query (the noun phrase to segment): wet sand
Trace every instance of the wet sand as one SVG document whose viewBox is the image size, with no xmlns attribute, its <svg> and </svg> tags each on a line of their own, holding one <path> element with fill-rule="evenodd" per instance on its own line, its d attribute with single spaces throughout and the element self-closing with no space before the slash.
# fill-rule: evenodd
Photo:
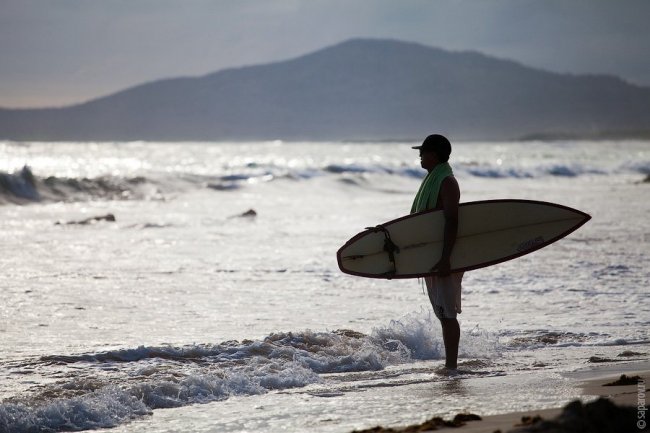
<svg viewBox="0 0 650 433">
<path fill-rule="evenodd" d="M 601 416 L 612 419 L 613 414 L 604 414 L 603 411 L 614 411 L 618 409 L 601 400 L 596 404 L 597 399 L 603 398 L 607 399 L 619 408 L 626 406 L 630 408 L 624 416 L 627 424 L 631 425 L 632 429 L 628 428 L 613 430 L 618 433 L 642 431 L 648 431 L 648 427 L 643 428 L 635 428 L 637 424 L 637 407 L 640 401 L 640 395 L 647 396 L 647 385 L 650 381 L 650 362 L 613 365 L 569 374 L 577 380 L 577 386 L 581 388 L 583 392 L 582 405 L 565 406 L 557 408 L 516 412 L 495 415 L 481 416 L 482 420 L 468 421 L 465 425 L 458 427 L 448 427 L 440 426 L 433 429 L 427 428 L 426 423 L 396 428 L 359 430 L 359 432 L 374 432 L 378 433 L 399 432 L 421 432 L 442 431 L 458 433 L 490 433 L 561 432 L 574 430 L 558 430 L 556 426 L 550 426 L 549 421 L 558 421 L 561 415 L 565 420 L 568 415 L 574 416 L 577 412 L 583 414 L 589 405 L 588 411 L 599 412 Z M 605 386 L 620 380 L 623 374 L 628 378 L 628 384 Z M 644 405 L 647 409 L 647 399 Z"/>
<path fill-rule="evenodd" d="M 462 433 L 472 433 L 500 431 L 504 433 L 512 431 L 516 432 L 539 431 L 558 431 L 550 429 L 546 430 L 533 421 L 527 426 L 521 421 L 526 418 L 531 421 L 538 417 L 544 420 L 553 420 L 563 413 L 564 408 L 553 408 L 555 409 L 538 410 L 523 412 L 518 412 L 484 417 L 482 421 L 474 422 L 453 430 Z M 638 381 L 628 385 L 608 386 L 603 386 L 620 379 L 621 374 L 628 376 L 639 376 L 647 384 L 650 379 L 650 370 L 620 373 L 616 375 L 585 380 L 580 386 L 582 388 L 584 397 L 583 402 L 589 401 L 594 396 L 606 398 L 618 406 L 631 406 L 636 408 L 638 401 Z M 633 424 L 637 421 L 635 417 Z"/>
</svg>

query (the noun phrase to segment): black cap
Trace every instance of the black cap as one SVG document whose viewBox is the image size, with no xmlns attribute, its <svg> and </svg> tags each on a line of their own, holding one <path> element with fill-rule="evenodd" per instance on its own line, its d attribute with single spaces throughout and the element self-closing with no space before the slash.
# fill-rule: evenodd
<svg viewBox="0 0 650 433">
<path fill-rule="evenodd" d="M 441 161 L 444 162 L 448 161 L 451 150 L 451 145 L 448 139 L 442 135 L 436 134 L 432 134 L 427 137 L 420 146 L 415 146 L 411 148 L 417 149 L 423 152 L 435 152 Z"/>
</svg>

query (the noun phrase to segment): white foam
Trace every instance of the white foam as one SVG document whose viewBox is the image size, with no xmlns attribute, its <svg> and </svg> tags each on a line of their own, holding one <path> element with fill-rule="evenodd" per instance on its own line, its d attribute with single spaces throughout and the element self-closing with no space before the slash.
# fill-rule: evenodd
<svg viewBox="0 0 650 433">
<path fill-rule="evenodd" d="M 390 347 L 392 346 L 400 352 L 404 360 L 413 359 L 425 360 L 436 359 L 441 359 L 443 350 L 440 336 L 432 320 L 432 315 L 422 310 L 418 313 L 411 313 L 399 319 L 391 321 L 388 326 L 375 328 L 372 333 L 372 337 L 385 347 Z"/>
<path fill-rule="evenodd" d="M 441 326 L 430 310 L 424 308 L 416 313 L 410 313 L 399 319 L 391 321 L 388 326 L 375 328 L 372 334 L 373 338 L 381 342 L 385 346 L 395 345 L 403 355 L 402 360 L 432 360 L 444 358 L 444 346 L 441 333 Z M 476 327 L 468 331 L 462 331 L 459 347 L 459 357 L 478 357 L 489 358 L 499 356 L 502 350 L 497 336 Z"/>
<path fill-rule="evenodd" d="M 76 397 L 67 397 L 70 391 L 84 392 L 87 388 L 81 379 L 68 383 L 57 383 L 49 387 L 49 395 L 62 395 L 43 405 L 39 400 L 0 404 L 0 425 L 12 432 L 49 429 L 54 430 L 111 427 L 157 409 L 223 400 L 235 395 L 254 395 L 276 390 L 301 387 L 322 381 L 322 374 L 376 371 L 392 365 L 442 358 L 443 350 L 438 323 L 426 309 L 392 321 L 386 326 L 375 328 L 369 336 L 350 331 L 318 332 L 307 330 L 298 332 L 274 333 L 262 340 L 241 343 L 230 342 L 214 345 L 195 345 L 177 348 L 168 346 L 125 349 L 93 354 L 42 357 L 40 361 L 46 365 L 60 362 L 79 364 L 74 369 L 92 378 L 95 368 L 118 373 L 107 379 L 112 384 Z M 462 337 L 461 356 L 493 356 L 495 344 L 488 334 L 474 330 Z"/>
<path fill-rule="evenodd" d="M 116 387 L 109 386 L 79 397 L 55 399 L 45 404 L 33 403 L 29 405 L 21 403 L 6 403 L 0 404 L 0 430 L 7 433 L 13 433 L 39 431 L 50 431 L 79 430 L 114 427 L 122 422 L 151 413 L 150 409 L 141 401 L 130 394 Z"/>
</svg>

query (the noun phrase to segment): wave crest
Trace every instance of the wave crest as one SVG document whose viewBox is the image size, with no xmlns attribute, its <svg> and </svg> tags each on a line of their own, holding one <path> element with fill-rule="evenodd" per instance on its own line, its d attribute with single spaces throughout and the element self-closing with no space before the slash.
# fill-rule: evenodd
<svg viewBox="0 0 650 433">
<path fill-rule="evenodd" d="M 12 364 L 13 369 L 39 370 L 44 376 L 50 370 L 57 381 L 35 388 L 25 396 L 8 400 L 0 404 L 0 430 L 10 432 L 79 430 L 111 427 L 148 414 L 153 410 L 223 400 L 236 395 L 253 395 L 323 382 L 329 374 L 380 371 L 388 366 L 441 358 L 443 348 L 437 325 L 430 312 L 423 310 L 374 329 L 369 335 L 351 330 L 275 332 L 260 340 L 228 341 L 217 344 L 190 345 L 182 347 L 162 346 L 115 350 L 88 354 L 46 356 L 24 363 Z M 489 334 L 471 331 L 461 338 L 461 356 L 498 356 L 498 346 Z M 60 380 L 62 370 L 67 371 L 66 380 Z"/>
<path fill-rule="evenodd" d="M 160 198 L 161 192 L 155 183 L 144 177 L 140 176 L 124 178 L 112 176 L 103 176 L 95 178 L 70 178 L 51 176 L 44 178 L 34 175 L 29 166 L 25 166 L 20 170 L 13 173 L 0 173 L 0 203 L 25 204 L 35 202 L 50 202 L 61 201 L 65 202 L 95 200 L 106 200 L 151 199 Z"/>
</svg>

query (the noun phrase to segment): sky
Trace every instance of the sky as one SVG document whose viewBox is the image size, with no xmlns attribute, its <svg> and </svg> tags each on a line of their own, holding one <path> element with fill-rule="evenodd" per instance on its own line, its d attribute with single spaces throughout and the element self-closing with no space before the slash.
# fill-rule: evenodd
<svg viewBox="0 0 650 433">
<path fill-rule="evenodd" d="M 556 72 L 582 74 L 587 73 L 616 75 L 631 83 L 650 87 L 650 0 L 213 0 L 0 0 L 0 107 L 11 108 L 62 106 L 85 101 L 152 80 L 182 76 L 199 76 L 226 68 L 265 63 L 292 58 L 355 37 L 388 38 L 414 42 L 455 51 L 472 50 Z"/>
</svg>

